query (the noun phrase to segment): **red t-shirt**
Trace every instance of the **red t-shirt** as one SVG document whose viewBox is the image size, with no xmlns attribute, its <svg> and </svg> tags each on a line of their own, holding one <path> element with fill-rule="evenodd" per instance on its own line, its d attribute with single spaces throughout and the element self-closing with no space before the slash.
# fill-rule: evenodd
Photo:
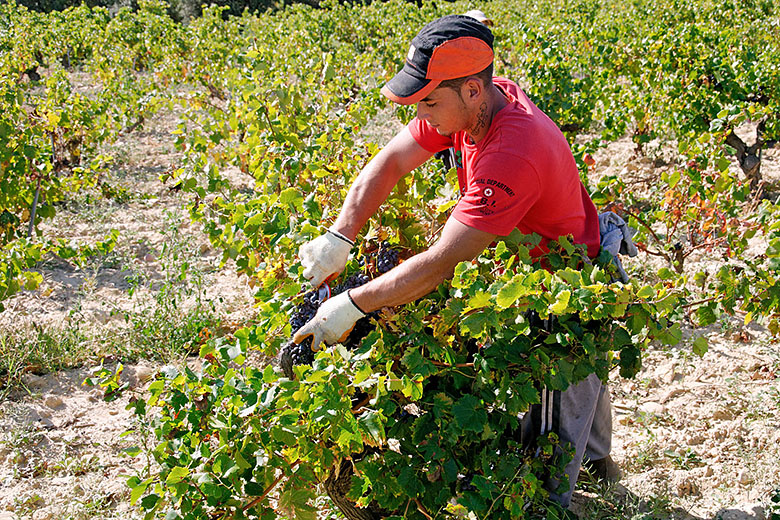
<svg viewBox="0 0 780 520">
<path fill-rule="evenodd" d="M 547 252 L 546 242 L 571 234 L 575 243 L 587 245 L 589 256 L 594 257 L 598 254 L 600 243 L 597 211 L 579 177 L 578 170 L 567 141 L 555 123 L 531 102 L 516 84 L 504 78 L 494 77 L 494 83 L 504 91 L 509 103 L 496 114 L 486 135 L 479 143 L 473 143 L 464 130 L 449 136 L 442 136 L 426 122 L 415 118 L 408 125 L 414 140 L 431 153 L 454 147 L 461 197 L 451 215 L 465 225 L 496 235 L 508 236 L 515 227 L 524 234 L 536 233 L 542 237 L 541 245 L 530 252 L 535 257 Z"/>
</svg>

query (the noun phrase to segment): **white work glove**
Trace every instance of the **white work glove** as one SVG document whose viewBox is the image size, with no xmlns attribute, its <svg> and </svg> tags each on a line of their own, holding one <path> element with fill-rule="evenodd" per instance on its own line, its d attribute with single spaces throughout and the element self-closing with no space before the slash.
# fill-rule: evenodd
<svg viewBox="0 0 780 520">
<path fill-rule="evenodd" d="M 315 289 L 330 279 L 334 278 L 344 270 L 348 256 L 354 242 L 335 230 L 329 229 L 326 233 L 302 246 L 299 251 L 299 257 L 304 268 L 303 275 Z"/>
<path fill-rule="evenodd" d="M 630 228 L 620 216 L 610 211 L 602 213 L 598 216 L 600 231 L 601 247 L 610 252 L 613 258 L 613 262 L 617 268 L 618 273 L 622 282 L 629 283 L 629 278 L 622 265 L 619 254 L 626 255 L 632 257 L 637 255 L 638 251 L 632 239 L 635 232 L 632 228 Z"/>
<path fill-rule="evenodd" d="M 295 333 L 293 339 L 294 343 L 301 343 L 307 336 L 313 336 L 311 350 L 318 351 L 323 341 L 329 345 L 344 341 L 352 330 L 356 322 L 366 314 L 356 306 L 349 295 L 349 291 L 345 291 L 321 304 L 315 316 Z"/>
</svg>

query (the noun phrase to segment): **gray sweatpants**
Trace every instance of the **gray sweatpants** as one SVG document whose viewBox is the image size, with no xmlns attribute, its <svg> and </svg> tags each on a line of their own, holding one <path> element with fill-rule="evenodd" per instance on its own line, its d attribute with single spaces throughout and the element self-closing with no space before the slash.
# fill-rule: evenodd
<svg viewBox="0 0 780 520">
<path fill-rule="evenodd" d="M 575 447 L 574 459 L 564 468 L 569 480 L 569 491 L 560 494 L 553 492 L 560 484 L 560 475 L 550 477 L 544 487 L 551 492 L 550 498 L 564 507 L 568 507 L 576 483 L 583 457 L 593 460 L 601 459 L 610 454 L 612 430 L 610 397 L 608 389 L 595 374 L 590 374 L 586 379 L 562 392 L 542 390 L 541 404 L 531 406 L 521 419 L 522 442 L 526 445 L 531 445 L 539 436 L 552 431 L 558 435 L 562 446 Z"/>
</svg>

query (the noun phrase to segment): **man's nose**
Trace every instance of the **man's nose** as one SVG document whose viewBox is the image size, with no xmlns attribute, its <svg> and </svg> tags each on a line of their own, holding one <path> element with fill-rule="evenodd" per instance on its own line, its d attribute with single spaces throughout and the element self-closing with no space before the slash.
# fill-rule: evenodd
<svg viewBox="0 0 780 520">
<path fill-rule="evenodd" d="M 417 106 L 417 117 L 418 119 L 423 121 L 427 120 L 430 116 L 430 114 L 424 109 L 424 105 L 422 103 L 418 103 Z"/>
</svg>

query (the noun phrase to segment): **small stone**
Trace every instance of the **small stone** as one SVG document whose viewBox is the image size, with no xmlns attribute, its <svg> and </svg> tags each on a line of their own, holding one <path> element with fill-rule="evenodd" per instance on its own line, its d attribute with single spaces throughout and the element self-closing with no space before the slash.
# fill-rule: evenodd
<svg viewBox="0 0 780 520">
<path fill-rule="evenodd" d="M 108 412 L 111 415 L 117 415 L 119 412 L 119 410 L 115 409 L 111 408 L 113 409 L 109 409 Z"/>
<path fill-rule="evenodd" d="M 713 468 L 711 466 L 707 466 L 705 469 L 704 473 L 704 477 L 707 478 L 713 476 L 714 472 Z"/>
<path fill-rule="evenodd" d="M 151 253 L 147 253 L 143 258 L 145 262 L 150 263 L 154 262 L 156 261 L 156 257 L 152 254 Z"/>
<path fill-rule="evenodd" d="M 742 485 L 747 485 L 751 483 L 752 483 L 752 479 L 748 472 L 748 471 L 743 469 L 739 473 L 737 478 L 738 482 Z"/>
<path fill-rule="evenodd" d="M 42 416 L 37 423 L 38 428 L 45 430 L 51 430 L 55 428 L 55 426 L 53 422 L 50 418 L 43 417 Z"/>
<path fill-rule="evenodd" d="M 642 404 L 640 408 L 642 412 L 648 413 L 656 415 L 663 415 L 666 411 L 666 407 L 656 402 L 648 402 Z"/>
<path fill-rule="evenodd" d="M 722 420 L 727 421 L 733 419 L 733 415 L 730 410 L 725 409 L 721 409 L 714 412 L 713 416 L 712 416 L 714 420 Z"/>
<path fill-rule="evenodd" d="M 52 409 L 57 409 L 63 407 L 64 405 L 63 399 L 59 396 L 54 395 L 50 395 L 45 398 L 44 403 L 46 406 Z"/>
<path fill-rule="evenodd" d="M 54 513 L 48 509 L 40 509 L 35 511 L 32 516 L 32 520 L 50 520 L 56 517 L 55 516 Z"/>
<path fill-rule="evenodd" d="M 156 369 L 151 366 L 147 365 L 138 365 L 135 369 L 135 373 L 136 377 L 140 383 L 144 383 L 150 380 L 156 373 Z"/>
<path fill-rule="evenodd" d="M 699 486 L 694 480 L 690 478 L 686 478 L 677 485 L 677 492 L 678 496 L 683 497 L 699 494 Z"/>
</svg>

